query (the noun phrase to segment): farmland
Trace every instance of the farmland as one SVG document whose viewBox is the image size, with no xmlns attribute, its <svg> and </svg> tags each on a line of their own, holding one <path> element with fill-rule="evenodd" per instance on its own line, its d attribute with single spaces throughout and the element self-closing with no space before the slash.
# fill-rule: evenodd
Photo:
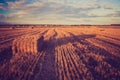
<svg viewBox="0 0 120 80">
<path fill-rule="evenodd" d="M 28 27 L 24 28 L 0 28 L 0 80 L 119 80 L 120 78 L 120 28 L 118 27 L 109 27 L 111 26 L 103 27 L 93 26 L 87 27 L 82 27 L 36 27 L 32 28 Z"/>
</svg>

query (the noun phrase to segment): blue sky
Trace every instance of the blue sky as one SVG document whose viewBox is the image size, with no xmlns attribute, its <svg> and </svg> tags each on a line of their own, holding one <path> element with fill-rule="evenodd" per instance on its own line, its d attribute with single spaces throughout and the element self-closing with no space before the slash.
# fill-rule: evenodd
<svg viewBox="0 0 120 80">
<path fill-rule="evenodd" d="M 103 24 L 120 24 L 120 0 L 0 0 L 0 23 L 4 23 L 19 24 Z"/>
</svg>

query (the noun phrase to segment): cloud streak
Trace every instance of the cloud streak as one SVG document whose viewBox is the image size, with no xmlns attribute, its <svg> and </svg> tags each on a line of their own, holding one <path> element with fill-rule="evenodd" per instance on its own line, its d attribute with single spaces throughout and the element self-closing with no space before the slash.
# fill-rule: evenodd
<svg viewBox="0 0 120 80">
<path fill-rule="evenodd" d="M 11 11 L 7 14 L 0 14 L 1 22 L 22 23 L 39 23 L 50 23 L 59 24 L 57 23 L 65 24 L 63 23 L 79 24 L 83 22 L 84 23 L 88 23 L 95 24 L 98 20 L 99 22 L 100 16 L 102 19 L 106 18 L 113 19 L 111 20 L 116 20 L 116 17 L 120 18 L 120 11 L 119 13 L 120 8 L 119 8 L 113 3 L 107 0 L 106 1 L 94 0 L 30 0 L 15 0 L 17 1 L 10 2 L 6 1 L 6 5 L 5 3 L 0 3 L 0 9 L 6 11 Z M 103 24 L 106 24 L 106 21 L 102 20 Z M 120 1 L 119 1 L 117 5 L 119 5 L 120 3 Z M 117 22 L 119 23 L 118 20 Z M 112 21 L 114 22 L 116 21 Z M 94 21 L 96 22 L 93 22 Z"/>
</svg>

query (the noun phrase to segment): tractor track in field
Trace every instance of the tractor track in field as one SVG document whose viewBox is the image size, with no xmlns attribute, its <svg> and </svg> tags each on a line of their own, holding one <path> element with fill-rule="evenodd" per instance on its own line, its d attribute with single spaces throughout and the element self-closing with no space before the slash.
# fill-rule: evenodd
<svg viewBox="0 0 120 80">
<path fill-rule="evenodd" d="M 115 80 L 119 80 L 120 78 L 120 55 L 119 57 L 120 48 L 119 50 L 120 45 L 119 41 L 120 41 L 116 36 L 109 35 L 107 35 L 111 33 L 107 33 L 106 35 L 102 35 L 101 33 L 98 34 L 94 32 L 86 33 L 86 30 L 85 32 L 80 28 L 81 33 L 80 31 L 79 33 L 79 28 L 76 28 L 76 30 L 73 30 L 69 28 L 48 28 L 44 29 L 39 28 L 41 29 L 36 29 L 34 30 L 30 29 L 30 31 L 20 30 L 24 33 L 14 35 L 10 34 L 10 30 L 7 30 L 9 35 L 8 36 L 4 42 L 4 40 L 0 42 L 1 46 L 4 46 L 7 40 L 9 45 L 10 43 L 9 44 L 10 39 L 17 39 L 15 40 L 19 42 L 16 45 L 18 46 L 18 50 L 25 50 L 23 51 L 19 51 L 18 53 L 13 54 L 11 47 L 7 48 L 3 50 L 1 48 L 0 57 L 0 80 L 108 80 L 110 79 Z M 43 43 L 42 47 L 41 47 L 37 47 L 41 49 L 36 53 L 29 52 L 23 53 L 24 51 L 28 51 L 28 46 L 30 50 L 31 51 L 35 51 L 34 47 L 36 45 L 32 46 L 35 42 L 32 36 L 38 38 L 42 36 L 43 36 Z M 1 39 L 6 36 L 2 35 L 0 38 Z M 19 33 L 21 31 L 15 31 L 15 33 Z M 5 35 L 7 35 L 7 32 L 6 33 Z M 37 44 L 38 45 L 36 46 L 41 45 Z"/>
</svg>

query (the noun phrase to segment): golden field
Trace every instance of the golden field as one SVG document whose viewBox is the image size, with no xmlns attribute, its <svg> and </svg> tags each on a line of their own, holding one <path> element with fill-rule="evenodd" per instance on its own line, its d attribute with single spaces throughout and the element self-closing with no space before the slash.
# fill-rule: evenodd
<svg viewBox="0 0 120 80">
<path fill-rule="evenodd" d="M 58 27 L 38 27 L 30 28 L 32 27 L 18 28 L 0 28 L 0 80 L 119 80 L 120 78 L 120 29 L 119 27 L 109 26 L 104 27 L 94 26 L 86 27 L 81 26 L 75 27 L 71 26 L 63 27 L 56 26 Z"/>
</svg>

